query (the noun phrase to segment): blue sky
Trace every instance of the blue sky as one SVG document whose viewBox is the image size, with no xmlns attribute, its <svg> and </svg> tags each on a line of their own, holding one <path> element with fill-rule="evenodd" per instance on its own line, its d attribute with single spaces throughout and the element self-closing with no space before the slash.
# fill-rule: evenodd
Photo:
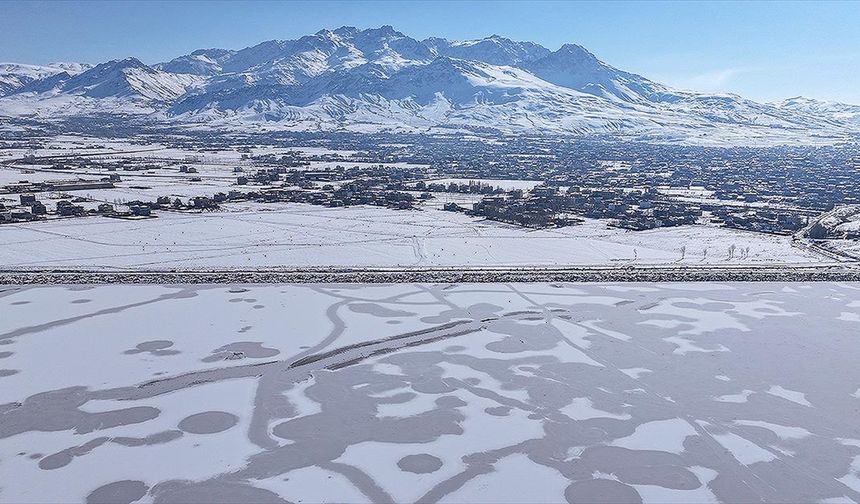
<svg viewBox="0 0 860 504">
<path fill-rule="evenodd" d="M 35 63 L 62 61 L 97 62 L 134 55 L 148 64 L 163 61 L 202 47 L 242 48 L 265 40 L 294 38 L 326 28 L 350 25 L 365 28 L 388 24 L 417 39 L 439 36 L 456 39 L 475 38 L 496 34 L 517 40 L 532 40 L 554 50 L 566 42 L 580 43 L 609 64 L 681 88 L 703 91 L 731 91 L 758 100 L 773 100 L 799 95 L 860 104 L 860 1 L 822 2 L 569 2 L 456 2 L 452 1 L 372 2 L 349 1 L 313 2 L 210 2 L 206 1 L 28 2 L 0 1 L 0 61 Z"/>
</svg>

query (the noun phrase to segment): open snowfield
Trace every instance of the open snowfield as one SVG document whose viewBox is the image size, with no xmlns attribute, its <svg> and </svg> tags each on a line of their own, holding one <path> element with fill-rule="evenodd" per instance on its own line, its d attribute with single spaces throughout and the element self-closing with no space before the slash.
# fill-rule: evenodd
<svg viewBox="0 0 860 504">
<path fill-rule="evenodd" d="M 0 502 L 561 502 L 860 502 L 860 368 L 856 364 L 860 284 L 692 283 L 688 284 L 604 284 L 356 285 L 0 287 Z"/>
<path fill-rule="evenodd" d="M 224 212 L 186 213 L 159 212 L 159 218 L 132 222 L 100 217 L 92 217 L 0 226 L 0 264 L 7 269 L 56 267 L 104 268 L 227 268 L 287 266 L 475 266 L 637 264 L 771 264 L 808 263 L 826 260 L 823 256 L 792 247 L 790 238 L 702 226 L 666 228 L 634 233 L 605 226 L 604 222 L 590 221 L 583 225 L 557 229 L 533 230 L 432 209 L 421 211 L 399 211 L 376 207 L 329 208 L 299 204 L 247 204 L 224 205 Z M 735 256 L 729 260 L 729 246 L 736 245 Z M 687 248 L 682 262 L 681 247 Z"/>
</svg>

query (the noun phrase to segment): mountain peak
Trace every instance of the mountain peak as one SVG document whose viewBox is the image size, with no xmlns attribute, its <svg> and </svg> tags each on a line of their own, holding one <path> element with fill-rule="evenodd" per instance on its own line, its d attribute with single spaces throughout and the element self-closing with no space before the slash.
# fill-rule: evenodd
<svg viewBox="0 0 860 504">
<path fill-rule="evenodd" d="M 361 30 L 353 26 L 342 26 L 332 31 L 334 33 L 341 36 L 350 36 L 355 34 Z"/>
<path fill-rule="evenodd" d="M 571 43 L 566 43 L 559 48 L 555 53 L 559 55 L 564 55 L 578 57 L 585 59 L 597 60 L 596 56 L 586 49 L 580 45 Z"/>
<path fill-rule="evenodd" d="M 405 35 L 395 29 L 390 25 L 383 25 L 378 28 L 371 28 L 359 31 L 363 34 L 371 36 L 386 37 L 386 38 L 393 37 L 405 37 Z"/>
<path fill-rule="evenodd" d="M 433 37 L 424 40 L 423 44 L 441 56 L 448 56 L 460 59 L 474 60 L 497 65 L 515 66 L 541 58 L 551 51 L 535 43 L 514 41 L 496 34 L 480 39 L 457 41 L 450 41 L 446 39 Z"/>
<path fill-rule="evenodd" d="M 135 57 L 127 57 L 125 58 L 112 60 L 98 65 L 94 68 L 111 69 L 118 69 L 120 70 L 130 68 L 141 68 L 148 69 L 150 68 Z"/>
</svg>

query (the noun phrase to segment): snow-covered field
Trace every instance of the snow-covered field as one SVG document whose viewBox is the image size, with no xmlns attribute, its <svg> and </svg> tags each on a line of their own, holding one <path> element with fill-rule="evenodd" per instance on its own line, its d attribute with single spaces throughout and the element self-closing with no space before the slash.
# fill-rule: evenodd
<svg viewBox="0 0 860 504">
<path fill-rule="evenodd" d="M 856 366 L 860 284 L 692 284 L 355 285 L 0 287 L 0 502 L 597 502 L 860 502 L 860 434 L 856 421 L 860 400 L 860 367 Z"/>
<path fill-rule="evenodd" d="M 92 217 L 0 226 L 0 265 L 7 269 L 51 267 L 184 268 L 229 268 L 283 266 L 476 266 L 634 264 L 743 264 L 806 263 L 827 260 L 822 256 L 792 247 L 790 238 L 702 226 L 665 228 L 635 233 L 608 227 L 603 222 L 589 221 L 583 225 L 559 229 L 533 230 L 432 209 L 421 211 L 399 211 L 376 207 L 329 208 L 299 204 L 247 204 L 224 205 L 224 211 L 204 214 L 160 212 L 158 218 L 132 222 L 100 217 Z M 729 260 L 729 246 L 735 245 L 734 257 Z"/>
</svg>

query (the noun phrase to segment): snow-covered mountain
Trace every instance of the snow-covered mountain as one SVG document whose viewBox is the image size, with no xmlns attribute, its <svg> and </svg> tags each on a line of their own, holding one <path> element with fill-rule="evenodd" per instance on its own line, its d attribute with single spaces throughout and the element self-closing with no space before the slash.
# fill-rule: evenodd
<svg viewBox="0 0 860 504">
<path fill-rule="evenodd" d="M 56 75 L 65 73 L 70 76 L 80 73 L 91 66 L 78 63 L 55 63 L 47 65 L 31 65 L 11 63 L 0 63 L 0 96 L 4 96 L 21 88 L 32 82 Z"/>
<path fill-rule="evenodd" d="M 202 80 L 187 74 L 177 74 L 153 69 L 133 57 L 100 64 L 79 74 L 63 79 L 57 83 L 54 89 L 62 93 L 97 98 L 135 98 L 160 102 L 169 102 L 185 94 L 188 88 Z M 24 87 L 21 91 L 27 91 L 29 87 Z"/>
<path fill-rule="evenodd" d="M 640 76 L 617 69 L 599 60 L 585 48 L 574 44 L 566 44 L 556 51 L 549 53 L 538 59 L 529 62 L 524 66 L 535 75 L 548 82 L 605 98 L 635 103 L 651 102 L 676 101 L 681 98 L 666 87 Z"/>
<path fill-rule="evenodd" d="M 0 114 L 34 117 L 43 119 L 107 113 L 122 116 L 152 114 L 167 106 L 195 86 L 203 83 L 203 77 L 189 74 L 177 74 L 153 69 L 133 57 L 102 63 L 74 74 L 64 71 L 31 81 L 16 89 L 0 100 Z"/>
<path fill-rule="evenodd" d="M 516 42 L 497 35 L 493 35 L 484 39 L 464 41 L 450 41 L 443 38 L 428 38 L 422 42 L 437 55 L 469 60 L 475 60 L 495 65 L 515 66 L 534 61 L 547 55 L 551 52 L 544 47 L 531 42 Z"/>
<path fill-rule="evenodd" d="M 793 97 L 773 104 L 780 109 L 826 118 L 838 123 L 848 122 L 860 126 L 860 105 L 853 105 L 829 101 L 823 101 L 801 97 Z"/>
<path fill-rule="evenodd" d="M 231 50 L 221 49 L 201 49 L 195 51 L 188 55 L 184 55 L 167 62 L 154 65 L 155 69 L 171 73 L 186 74 L 205 76 L 212 76 L 223 72 L 222 62 L 230 58 L 236 52 Z"/>
<path fill-rule="evenodd" d="M 76 68 L 15 66 L 0 67 L 0 115 L 37 117 L 43 120 L 79 115 L 112 113 L 146 120 L 219 128 L 256 128 L 300 130 L 411 131 L 494 130 L 505 133 L 554 134 L 602 134 L 642 140 L 711 143 L 835 142 L 856 139 L 860 131 L 860 107 L 798 99 L 764 105 L 732 94 L 705 94 L 677 90 L 607 64 L 581 46 L 568 43 L 554 52 L 532 42 L 517 42 L 495 35 L 480 40 L 454 41 L 433 37 L 420 42 L 388 26 L 371 29 L 342 27 L 291 40 L 273 40 L 240 50 L 202 49 L 150 67 L 133 58 Z"/>
</svg>

